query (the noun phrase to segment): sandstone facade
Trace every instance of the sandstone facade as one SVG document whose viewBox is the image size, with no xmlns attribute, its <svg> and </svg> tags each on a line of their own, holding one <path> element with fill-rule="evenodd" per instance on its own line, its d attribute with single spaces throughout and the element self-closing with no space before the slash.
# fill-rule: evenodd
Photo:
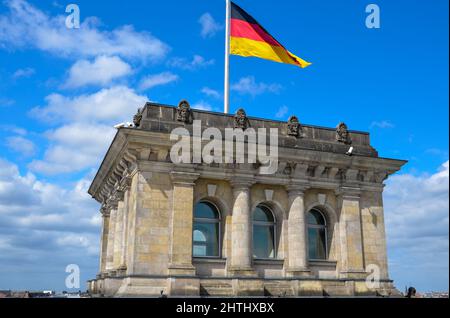
<svg viewBox="0 0 450 318">
<path fill-rule="evenodd" d="M 246 119 L 252 128 L 279 128 L 279 164 L 277 172 L 271 175 L 261 175 L 257 164 L 173 164 L 168 153 L 175 141 L 170 140 L 170 132 L 177 127 L 184 127 L 192 132 L 192 119 L 202 121 L 203 128 L 216 127 L 221 130 L 236 125 L 233 116 L 187 109 L 187 114 L 174 107 L 149 103 L 137 115 L 136 127 L 119 129 L 89 190 L 90 194 L 100 203 L 103 219 L 99 275 L 88 283 L 91 294 L 118 297 L 172 295 L 211 296 L 280 295 L 284 296 L 359 295 L 392 294 L 395 290 L 388 273 L 382 192 L 384 179 L 400 169 L 405 161 L 381 158 L 370 144 L 369 135 L 363 132 L 349 131 L 347 135 L 333 129 L 305 125 L 292 129 L 292 124 L 253 118 Z M 220 252 L 218 257 L 193 257 L 193 238 L 194 206 L 203 200 L 214 204 L 220 212 Z M 269 207 L 274 214 L 276 255 L 270 259 L 253 258 L 252 225 L 252 212 L 261 204 Z M 326 218 L 326 259 L 314 260 L 308 258 L 308 243 L 307 213 L 313 209 L 319 210 Z M 379 273 L 379 284 L 374 287 L 367 284 L 366 279 L 374 267 Z M 348 137 L 354 150 L 351 156 L 346 155 L 350 145 Z"/>
</svg>

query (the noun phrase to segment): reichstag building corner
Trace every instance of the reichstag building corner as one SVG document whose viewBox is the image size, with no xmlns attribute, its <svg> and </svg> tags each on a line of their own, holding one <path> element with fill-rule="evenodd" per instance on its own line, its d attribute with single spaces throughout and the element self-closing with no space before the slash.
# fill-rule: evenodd
<svg viewBox="0 0 450 318">
<path fill-rule="evenodd" d="M 404 165 L 406 161 L 379 157 L 377 150 L 370 145 L 369 133 L 350 130 L 344 122 L 333 128 L 305 125 L 294 115 L 285 122 L 250 117 L 242 108 L 232 115 L 191 109 L 187 101 L 183 101 L 176 107 L 148 102 L 135 116 L 132 124 L 119 128 L 89 189 L 90 195 L 101 204 L 102 228 L 98 275 L 88 283 L 92 295 L 111 297 L 153 296 L 323 296 L 396 295 L 397 291 L 388 270 L 383 202 L 384 181 Z M 238 157 L 240 145 L 244 151 L 244 160 Z"/>
</svg>

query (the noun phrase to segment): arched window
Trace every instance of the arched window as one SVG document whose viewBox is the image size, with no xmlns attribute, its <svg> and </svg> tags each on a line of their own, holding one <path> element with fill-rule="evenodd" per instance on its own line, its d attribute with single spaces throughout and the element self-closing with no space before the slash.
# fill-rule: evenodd
<svg viewBox="0 0 450 318">
<path fill-rule="evenodd" d="M 267 207 L 263 205 L 259 205 L 253 212 L 253 257 L 256 258 L 263 259 L 276 258 L 276 253 L 275 246 L 276 248 L 275 239 L 276 231 L 274 215 L 271 210 Z"/>
<path fill-rule="evenodd" d="M 209 202 L 203 201 L 195 205 L 194 214 L 193 239 L 193 257 L 220 257 L 220 215 L 216 206 Z"/>
<path fill-rule="evenodd" d="M 308 241 L 309 255 L 309 259 L 323 260 L 327 258 L 327 240 L 326 242 L 327 232 L 326 221 L 323 215 L 320 211 L 314 209 L 309 211 L 307 220 L 308 222 Z"/>
</svg>

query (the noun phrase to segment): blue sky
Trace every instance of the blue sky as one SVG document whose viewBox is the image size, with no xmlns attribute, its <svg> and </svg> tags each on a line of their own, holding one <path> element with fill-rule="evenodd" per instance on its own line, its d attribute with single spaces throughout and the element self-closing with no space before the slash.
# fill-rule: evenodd
<svg viewBox="0 0 450 318">
<path fill-rule="evenodd" d="M 64 289 L 65 265 L 79 263 L 83 280 L 94 277 L 97 270 L 99 223 L 98 205 L 85 193 L 114 133 L 113 124 L 130 120 L 137 109 L 148 100 L 174 105 L 186 98 L 197 108 L 220 111 L 223 105 L 224 0 L 164 1 L 76 1 L 81 13 L 81 28 L 69 30 L 64 26 L 66 2 L 9 0 L 0 3 L 0 288 L 27 289 Z M 284 120 L 294 113 L 302 123 L 333 127 L 344 120 L 351 129 L 370 131 L 372 143 L 382 156 L 409 160 L 408 166 L 387 182 L 385 200 L 391 275 L 401 290 L 407 284 L 413 284 L 420 290 L 448 290 L 448 42 L 448 0 L 336 1 L 238 0 L 240 4 L 293 53 L 313 63 L 311 67 L 303 69 L 252 58 L 231 57 L 231 110 L 244 107 L 249 115 Z M 374 2 L 381 8 L 381 29 L 365 28 L 365 6 Z"/>
</svg>

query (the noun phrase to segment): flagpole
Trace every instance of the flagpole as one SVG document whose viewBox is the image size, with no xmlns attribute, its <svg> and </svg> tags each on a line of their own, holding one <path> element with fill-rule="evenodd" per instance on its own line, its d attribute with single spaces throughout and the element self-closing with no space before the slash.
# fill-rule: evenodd
<svg viewBox="0 0 450 318">
<path fill-rule="evenodd" d="M 226 13 L 225 36 L 225 67 L 224 90 L 224 113 L 228 114 L 229 112 L 229 67 L 230 45 L 230 21 L 231 5 L 230 0 L 226 0 Z"/>
</svg>

